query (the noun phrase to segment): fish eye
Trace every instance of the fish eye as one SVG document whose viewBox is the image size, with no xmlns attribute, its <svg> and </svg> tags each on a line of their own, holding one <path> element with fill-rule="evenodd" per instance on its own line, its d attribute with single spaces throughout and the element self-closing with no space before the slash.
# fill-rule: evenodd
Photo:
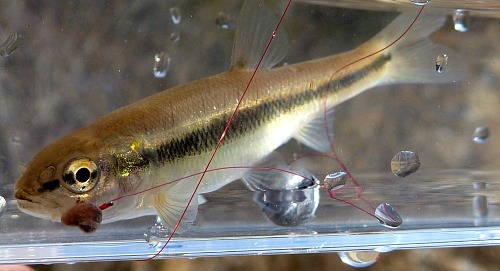
<svg viewBox="0 0 500 271">
<path fill-rule="evenodd" d="M 89 191 L 95 187 L 99 179 L 99 170 L 97 166 L 91 159 L 87 158 L 78 158 L 72 160 L 68 162 L 64 169 L 63 174 L 63 186 L 72 192 L 77 193 L 84 193 Z"/>
</svg>

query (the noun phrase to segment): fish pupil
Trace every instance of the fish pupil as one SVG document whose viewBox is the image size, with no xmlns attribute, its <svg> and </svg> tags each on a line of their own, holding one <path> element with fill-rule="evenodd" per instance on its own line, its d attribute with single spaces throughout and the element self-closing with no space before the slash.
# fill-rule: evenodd
<svg viewBox="0 0 500 271">
<path fill-rule="evenodd" d="M 79 182 L 87 182 L 89 179 L 91 174 L 89 169 L 85 168 L 82 168 L 78 169 L 75 175 L 76 180 Z"/>
</svg>

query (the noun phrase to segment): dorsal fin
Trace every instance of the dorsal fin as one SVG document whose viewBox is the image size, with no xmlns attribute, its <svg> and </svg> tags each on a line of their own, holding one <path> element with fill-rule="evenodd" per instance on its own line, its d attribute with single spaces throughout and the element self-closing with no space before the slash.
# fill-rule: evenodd
<svg viewBox="0 0 500 271">
<path fill-rule="evenodd" d="M 245 0 L 238 19 L 237 26 L 231 59 L 231 65 L 230 70 L 251 70 L 255 69 L 273 33 L 279 18 L 260 0 Z M 286 56 L 288 49 L 288 39 L 281 26 L 271 44 L 259 68 L 260 69 L 270 69 L 282 60 Z"/>
</svg>

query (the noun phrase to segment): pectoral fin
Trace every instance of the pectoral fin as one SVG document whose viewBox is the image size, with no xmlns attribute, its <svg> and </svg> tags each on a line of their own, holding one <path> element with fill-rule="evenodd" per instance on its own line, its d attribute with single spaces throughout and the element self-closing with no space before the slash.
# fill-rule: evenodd
<svg viewBox="0 0 500 271">
<path fill-rule="evenodd" d="M 179 223 L 177 230 L 180 233 L 188 229 L 189 224 L 194 222 L 196 218 L 198 209 L 198 198 L 196 194 L 193 198 L 191 202 L 189 203 L 194 188 L 192 185 L 190 190 L 186 185 L 181 182 L 168 187 L 168 189 L 159 190 L 154 196 L 153 202 L 156 210 L 164 225 L 165 226 L 172 229 Z M 182 218 L 183 212 L 184 216 Z M 183 219 L 179 222 L 181 218 Z"/>
</svg>

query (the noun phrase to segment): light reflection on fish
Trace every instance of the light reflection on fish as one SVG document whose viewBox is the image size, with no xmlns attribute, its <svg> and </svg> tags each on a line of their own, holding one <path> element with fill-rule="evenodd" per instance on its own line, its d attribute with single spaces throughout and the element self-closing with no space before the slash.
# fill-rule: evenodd
<svg viewBox="0 0 500 271">
<path fill-rule="evenodd" d="M 117 110 L 47 146 L 34 157 L 16 184 L 15 193 L 19 208 L 24 212 L 34 216 L 70 224 L 67 220 L 87 219 L 85 214 L 94 212 L 92 208 L 119 196 L 132 193 L 203 170 L 264 49 L 276 23 L 277 17 L 259 2 L 247 0 L 242 8 L 236 33 L 231 68 L 226 72 L 169 89 Z M 456 79 L 458 72 L 451 67 L 444 74 L 437 74 L 434 69 L 436 55 L 443 52 L 453 55 L 447 48 L 429 42 L 428 36 L 443 25 L 445 17 L 424 13 L 402 40 L 384 52 L 350 66 L 339 73 L 330 81 L 331 74 L 341 67 L 386 46 L 407 28 L 416 14 L 402 14 L 377 35 L 356 49 L 337 55 L 271 69 L 286 56 L 287 41 L 284 34 L 278 33 L 233 122 L 210 168 L 240 165 L 251 165 L 259 162 L 281 145 L 293 138 L 317 151 L 326 151 L 330 147 L 324 125 L 324 98 L 328 95 L 327 106 L 328 120 L 333 119 L 330 108 L 374 86 L 403 83 L 443 83 Z M 200 177 L 196 176 L 132 197 L 124 198 L 102 213 L 102 222 L 110 222 L 158 213 L 166 227 L 174 227 L 185 207 Z M 259 187 L 250 183 L 257 179 L 248 177 L 249 172 L 241 169 L 208 172 L 198 190 L 199 194 L 212 192 L 237 179 L 245 179 L 248 186 Z M 195 196 L 180 226 L 195 220 L 199 204 Z M 99 217 L 79 225 L 82 230 L 89 232 L 95 230 L 101 221 Z M 79 204 L 86 204 L 81 214 L 73 214 Z"/>
</svg>

